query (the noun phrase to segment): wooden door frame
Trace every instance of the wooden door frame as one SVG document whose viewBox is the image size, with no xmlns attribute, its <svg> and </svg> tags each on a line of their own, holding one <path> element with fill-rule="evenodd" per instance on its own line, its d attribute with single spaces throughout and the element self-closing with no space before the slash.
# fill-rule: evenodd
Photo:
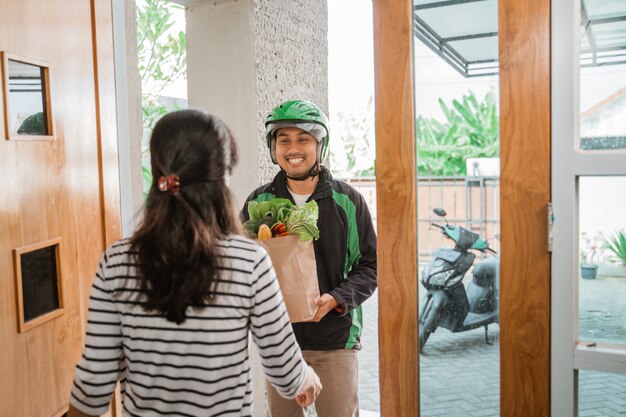
<svg viewBox="0 0 626 417">
<path fill-rule="evenodd" d="M 103 242 L 103 247 L 106 248 L 122 237 L 121 216 L 121 202 L 117 113 L 113 35 L 113 17 L 112 2 L 91 0 L 92 20 L 92 34 L 95 96 L 96 100 L 96 115 L 99 155 L 100 202 L 103 215 L 101 223 Z M 120 386 L 117 384 L 107 416 L 116 417 L 121 417 L 122 413 Z M 81 311 L 86 312 L 91 285 L 81 287 Z"/>
<path fill-rule="evenodd" d="M 550 0 L 499 0 L 500 117 L 501 157 L 501 229 L 500 308 L 501 416 L 550 416 L 550 329 L 551 261 L 547 243 L 547 206 L 551 198 L 551 43 Z"/>
<path fill-rule="evenodd" d="M 379 373 L 380 377 L 381 416 L 385 417 L 402 416 L 417 416 L 419 407 L 418 340 L 418 322 L 416 176 L 414 128 L 414 105 L 412 35 L 412 0 L 373 0 L 374 28 L 376 152 L 378 298 Z"/>
<path fill-rule="evenodd" d="M 499 0 L 501 167 L 501 297 L 500 314 L 501 386 L 500 413 L 504 416 L 550 416 L 550 259 L 546 243 L 546 206 L 550 197 L 550 0 Z M 419 415 L 419 374 L 418 333 L 416 192 L 412 41 L 412 0 L 374 0 L 375 91 L 376 95 L 376 155 L 378 230 L 379 336 L 381 413 L 383 417 Z"/>
<path fill-rule="evenodd" d="M 91 0 L 92 14 L 92 31 L 94 62 L 98 141 L 100 153 L 99 158 L 101 203 L 103 215 L 102 223 L 104 242 L 104 248 L 121 238 L 120 188 L 119 161 L 119 150 L 117 130 L 117 121 L 113 32 L 112 2 L 103 2 Z"/>
</svg>

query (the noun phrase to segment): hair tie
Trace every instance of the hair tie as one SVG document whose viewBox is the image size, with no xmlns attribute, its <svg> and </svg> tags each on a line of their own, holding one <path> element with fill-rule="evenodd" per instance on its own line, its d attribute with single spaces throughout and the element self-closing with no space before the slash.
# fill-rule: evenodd
<svg viewBox="0 0 626 417">
<path fill-rule="evenodd" d="M 158 187 L 159 191 L 164 192 L 169 191 L 172 193 L 178 193 L 180 190 L 180 178 L 176 175 L 172 175 L 168 176 L 161 176 L 158 181 Z"/>
</svg>

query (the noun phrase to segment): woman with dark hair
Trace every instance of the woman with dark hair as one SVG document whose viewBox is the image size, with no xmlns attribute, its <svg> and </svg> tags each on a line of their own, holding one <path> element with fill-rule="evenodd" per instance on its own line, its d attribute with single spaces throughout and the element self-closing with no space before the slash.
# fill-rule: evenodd
<svg viewBox="0 0 626 417">
<path fill-rule="evenodd" d="M 237 149 L 229 129 L 218 119 L 201 111 L 185 110 L 167 114 L 155 125 L 150 142 L 153 182 L 146 202 L 143 222 L 130 239 L 122 239 L 108 248 L 101 258 L 92 289 L 83 356 L 77 365 L 69 416 L 100 415 L 106 412 L 117 381 L 121 383 L 124 415 L 241 416 L 252 414 L 252 398 L 248 349 L 249 332 L 258 347 L 264 372 L 267 378 L 285 398 L 294 398 L 301 407 L 310 406 L 321 389 L 318 376 L 306 364 L 295 341 L 270 258 L 262 247 L 240 235 L 240 225 L 226 180 L 237 162 Z"/>
</svg>

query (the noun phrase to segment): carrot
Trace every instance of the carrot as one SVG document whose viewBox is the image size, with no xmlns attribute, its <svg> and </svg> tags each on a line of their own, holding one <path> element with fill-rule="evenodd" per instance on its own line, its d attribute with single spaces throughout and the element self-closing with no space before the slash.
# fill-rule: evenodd
<svg viewBox="0 0 626 417">
<path fill-rule="evenodd" d="M 285 224 L 283 223 L 276 223 L 271 229 L 273 236 L 277 236 L 286 231 L 287 229 Z"/>
</svg>

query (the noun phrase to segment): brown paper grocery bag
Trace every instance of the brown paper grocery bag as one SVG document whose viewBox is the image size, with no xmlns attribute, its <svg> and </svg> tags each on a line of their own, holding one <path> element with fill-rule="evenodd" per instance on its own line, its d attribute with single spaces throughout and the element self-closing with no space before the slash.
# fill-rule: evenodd
<svg viewBox="0 0 626 417">
<path fill-rule="evenodd" d="M 293 235 L 283 237 L 267 239 L 260 242 L 268 251 L 276 272 L 291 323 L 306 321 L 312 318 L 318 308 L 312 301 L 320 295 L 317 277 L 316 259 L 312 242 L 301 242 L 298 236 Z"/>
</svg>

